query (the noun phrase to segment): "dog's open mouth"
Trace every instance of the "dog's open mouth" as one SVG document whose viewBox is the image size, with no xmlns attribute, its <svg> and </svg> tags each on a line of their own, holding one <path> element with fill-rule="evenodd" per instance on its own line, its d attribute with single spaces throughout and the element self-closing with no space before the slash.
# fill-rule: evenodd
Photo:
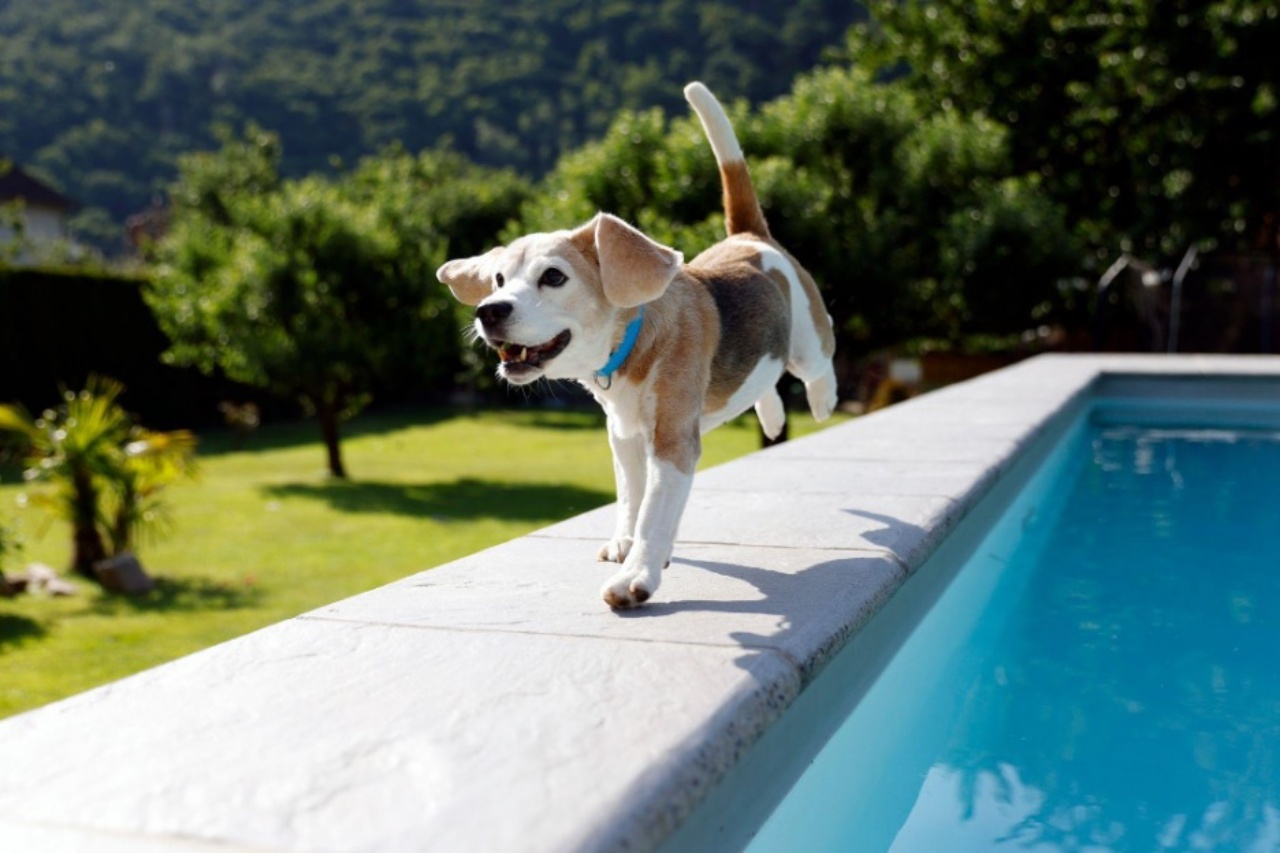
<svg viewBox="0 0 1280 853">
<path fill-rule="evenodd" d="M 542 368 L 546 363 L 560 354 L 568 345 L 571 339 L 571 332 L 565 330 L 546 343 L 535 346 L 528 346 L 507 342 L 494 342 L 505 372 L 509 374 L 522 373 Z"/>
</svg>

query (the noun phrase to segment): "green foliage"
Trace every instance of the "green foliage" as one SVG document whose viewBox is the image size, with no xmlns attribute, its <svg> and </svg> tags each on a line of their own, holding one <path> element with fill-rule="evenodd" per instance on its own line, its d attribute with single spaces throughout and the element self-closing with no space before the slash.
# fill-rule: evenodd
<svg viewBox="0 0 1280 853">
<path fill-rule="evenodd" d="M 10 524 L 0 522 L 0 586 L 4 583 L 3 573 L 6 566 L 19 556 L 22 549 L 22 544 L 16 528 Z"/>
<path fill-rule="evenodd" d="M 848 0 L 799 0 L 789 3 L 664 0 L 549 0 L 535 4 L 487 0 L 370 0 L 356 4 L 340 0 L 223 0 L 217 3 L 153 0 L 103 3 L 91 0 L 0 3 L 0 152 L 40 168 L 86 207 L 75 220 L 101 248 L 116 251 L 123 217 L 142 209 L 172 179 L 181 153 L 211 146 L 217 123 L 240 127 L 251 121 L 278 131 L 288 153 L 281 172 L 292 177 L 329 170 L 334 156 L 348 164 L 398 141 L 414 152 L 451 139 L 453 147 L 474 161 L 537 174 L 549 168 L 562 153 L 599 134 L 620 108 L 681 108 L 680 85 L 699 77 L 719 90 L 760 101 L 783 92 L 796 72 L 816 64 L 823 50 L 836 45 L 862 8 Z"/>
<path fill-rule="evenodd" d="M 637 224 L 652 237 L 688 249 L 700 238 L 709 242 L 723 234 L 723 226 L 706 222 L 719 210 L 719 175 L 697 121 L 683 116 L 669 123 L 660 110 L 621 113 L 601 139 L 566 155 L 539 188 L 539 192 L 524 205 L 520 221 L 505 231 L 506 239 L 528 231 L 556 230 L 586 221 L 598 211 L 607 211 Z"/>
<path fill-rule="evenodd" d="M 123 456 L 119 461 L 112 504 L 106 515 L 110 522 L 108 536 L 111 554 L 134 550 L 143 533 L 168 532 L 172 525 L 164 492 L 173 482 L 195 476 L 195 436 L 188 431 L 152 432 L 135 425 L 130 428 L 129 442 L 123 447 Z"/>
<path fill-rule="evenodd" d="M 177 210 L 193 214 L 216 225 L 233 225 L 237 223 L 235 205 L 244 198 L 276 192 L 282 182 L 278 170 L 282 151 L 278 136 L 250 122 L 240 137 L 225 125 L 216 128 L 216 135 L 221 147 L 215 151 L 198 151 L 180 155 L 178 163 L 182 180 L 170 187 L 171 202 Z"/>
<path fill-rule="evenodd" d="M 114 380 L 93 376 L 83 391 L 65 393 L 62 405 L 34 419 L 19 406 L 0 404 L 0 432 L 16 436 L 28 463 L 23 478 L 34 486 L 31 499 L 70 525 L 73 541 L 72 568 L 89 578 L 96 578 L 92 566 L 102 559 L 134 548 L 139 531 L 162 515 L 162 491 L 172 482 L 192 472 L 195 438 L 186 432 L 156 433 L 139 428 L 117 402 L 124 387 Z"/>
<path fill-rule="evenodd" d="M 161 364 L 160 357 L 169 344 L 141 296 L 145 283 L 141 278 L 66 268 L 22 268 L 0 269 L 0 401 L 18 401 L 35 413 L 60 403 L 59 386 L 80 388 L 92 373 L 114 376 L 128 386 L 121 402 L 144 423 L 160 428 L 204 425 L 222 421 L 216 406 L 226 399 L 267 401 L 253 396 L 252 390 L 224 379 L 210 379 L 193 370 L 182 370 Z"/>
<path fill-rule="evenodd" d="M 1121 249 L 1143 255 L 1180 254 L 1191 241 L 1233 249 L 1254 247 L 1274 233 L 1280 187 L 1280 65 L 1272 56 L 1280 37 L 1280 8 L 1262 0 L 1223 0 L 1207 3 L 1146 0 L 1000 2 L 996 0 L 881 1 L 872 4 L 875 24 L 852 37 L 855 61 L 904 74 L 903 83 L 929 102 L 970 114 L 982 112 L 1009 126 L 1008 171 L 1013 176 L 1035 176 L 1041 191 L 1063 207 L 1068 221 L 1105 266 Z"/>
<path fill-rule="evenodd" d="M 753 114 L 744 103 L 729 109 L 774 235 L 807 266 L 819 281 L 845 347 L 857 353 L 912 337 L 1019 332 L 1040 322 L 1053 310 L 1057 279 L 1072 270 L 1073 253 L 1060 208 L 1040 195 L 1036 181 L 1008 174 L 1008 137 L 1003 127 L 983 116 L 929 108 L 904 85 L 877 84 L 859 69 L 826 69 L 798 79 L 792 92 Z M 524 208 L 521 222 L 506 233 L 565 227 L 603 209 L 620 215 L 691 256 L 723 235 L 719 180 L 714 158 L 696 120 L 685 115 L 668 123 L 657 111 L 622 114 L 602 139 L 566 156 Z"/>
<path fill-rule="evenodd" d="M 447 383 L 459 369 L 458 323 L 453 302 L 433 275 L 450 250 L 468 251 L 486 235 L 496 232 L 525 195 L 525 184 L 510 173 L 479 168 L 450 153 L 428 152 L 415 157 L 396 149 L 362 162 L 351 174 L 338 178 L 280 179 L 276 166 L 280 150 L 275 138 L 251 127 L 242 139 L 228 138 L 219 152 L 184 157 L 171 229 L 159 246 L 147 300 L 172 344 L 166 359 L 300 400 L 318 416 L 329 446 L 331 473 L 345 476 L 338 450 L 337 423 L 358 411 L 377 389 L 388 386 L 431 388 Z"/>
</svg>

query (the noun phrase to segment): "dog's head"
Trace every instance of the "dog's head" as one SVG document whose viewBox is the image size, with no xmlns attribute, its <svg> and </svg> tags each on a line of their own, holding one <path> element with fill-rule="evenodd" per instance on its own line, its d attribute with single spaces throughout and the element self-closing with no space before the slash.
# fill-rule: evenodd
<svg viewBox="0 0 1280 853">
<path fill-rule="evenodd" d="M 436 274 L 462 303 L 476 306 L 475 328 L 482 339 L 500 354 L 499 376 L 514 384 L 526 384 L 544 376 L 551 378 L 586 378 L 605 365 L 615 340 L 620 312 L 659 298 L 681 268 L 682 254 L 654 241 L 616 217 L 602 213 L 577 230 L 528 235 L 480 256 L 449 261 Z"/>
</svg>

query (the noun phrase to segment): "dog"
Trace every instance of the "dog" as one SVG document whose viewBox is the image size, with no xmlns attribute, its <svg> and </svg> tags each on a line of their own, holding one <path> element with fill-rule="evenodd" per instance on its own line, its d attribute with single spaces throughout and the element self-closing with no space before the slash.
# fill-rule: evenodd
<svg viewBox="0 0 1280 853">
<path fill-rule="evenodd" d="M 578 380 L 604 408 L 617 485 L 617 519 L 613 537 L 600 549 L 599 560 L 622 564 L 601 590 L 604 601 L 617 611 L 641 605 L 657 591 L 669 560 L 701 452 L 701 435 L 753 407 L 766 435 L 777 438 L 785 423 L 785 410 L 775 387 L 785 370 L 803 381 L 810 409 L 817 420 L 827 419 L 837 403 L 833 325 L 811 275 L 771 237 L 733 127 L 720 103 L 704 85 L 694 82 L 684 92 L 701 123 L 717 161 L 721 177 L 727 237 L 685 264 L 681 252 L 655 241 L 617 217 L 602 212 L 577 229 L 526 235 L 479 256 L 448 261 L 436 273 L 457 299 L 475 309 L 474 329 L 499 358 L 498 375 L 510 384 L 523 385 L 545 378 Z"/>
</svg>

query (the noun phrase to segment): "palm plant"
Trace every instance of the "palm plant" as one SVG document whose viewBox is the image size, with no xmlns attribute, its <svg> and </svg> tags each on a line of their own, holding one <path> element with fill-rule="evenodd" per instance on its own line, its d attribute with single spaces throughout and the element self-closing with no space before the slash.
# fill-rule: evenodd
<svg viewBox="0 0 1280 853">
<path fill-rule="evenodd" d="M 162 494 L 166 487 L 177 480 L 194 474 L 195 435 L 187 431 L 155 432 L 133 427 L 130 440 L 124 447 L 112 506 L 107 515 L 109 522 L 108 533 L 111 549 L 116 554 L 133 550 L 142 531 L 167 528 L 169 520 Z"/>
<path fill-rule="evenodd" d="M 14 528 L 0 522 L 0 593 L 2 593 L 5 586 L 4 571 L 5 565 L 21 551 L 21 543 Z"/>
<path fill-rule="evenodd" d="M 26 460 L 25 481 L 44 486 L 33 493 L 32 499 L 71 524 L 73 541 L 72 570 L 95 580 L 94 564 L 131 547 L 139 526 L 158 515 L 160 491 L 177 477 L 192 472 L 195 439 L 189 432 L 153 433 L 137 428 L 117 400 L 124 387 L 116 380 L 94 376 L 79 393 L 65 392 L 62 405 L 33 419 L 20 405 L 0 405 L 0 430 L 17 435 L 24 446 Z"/>
</svg>

